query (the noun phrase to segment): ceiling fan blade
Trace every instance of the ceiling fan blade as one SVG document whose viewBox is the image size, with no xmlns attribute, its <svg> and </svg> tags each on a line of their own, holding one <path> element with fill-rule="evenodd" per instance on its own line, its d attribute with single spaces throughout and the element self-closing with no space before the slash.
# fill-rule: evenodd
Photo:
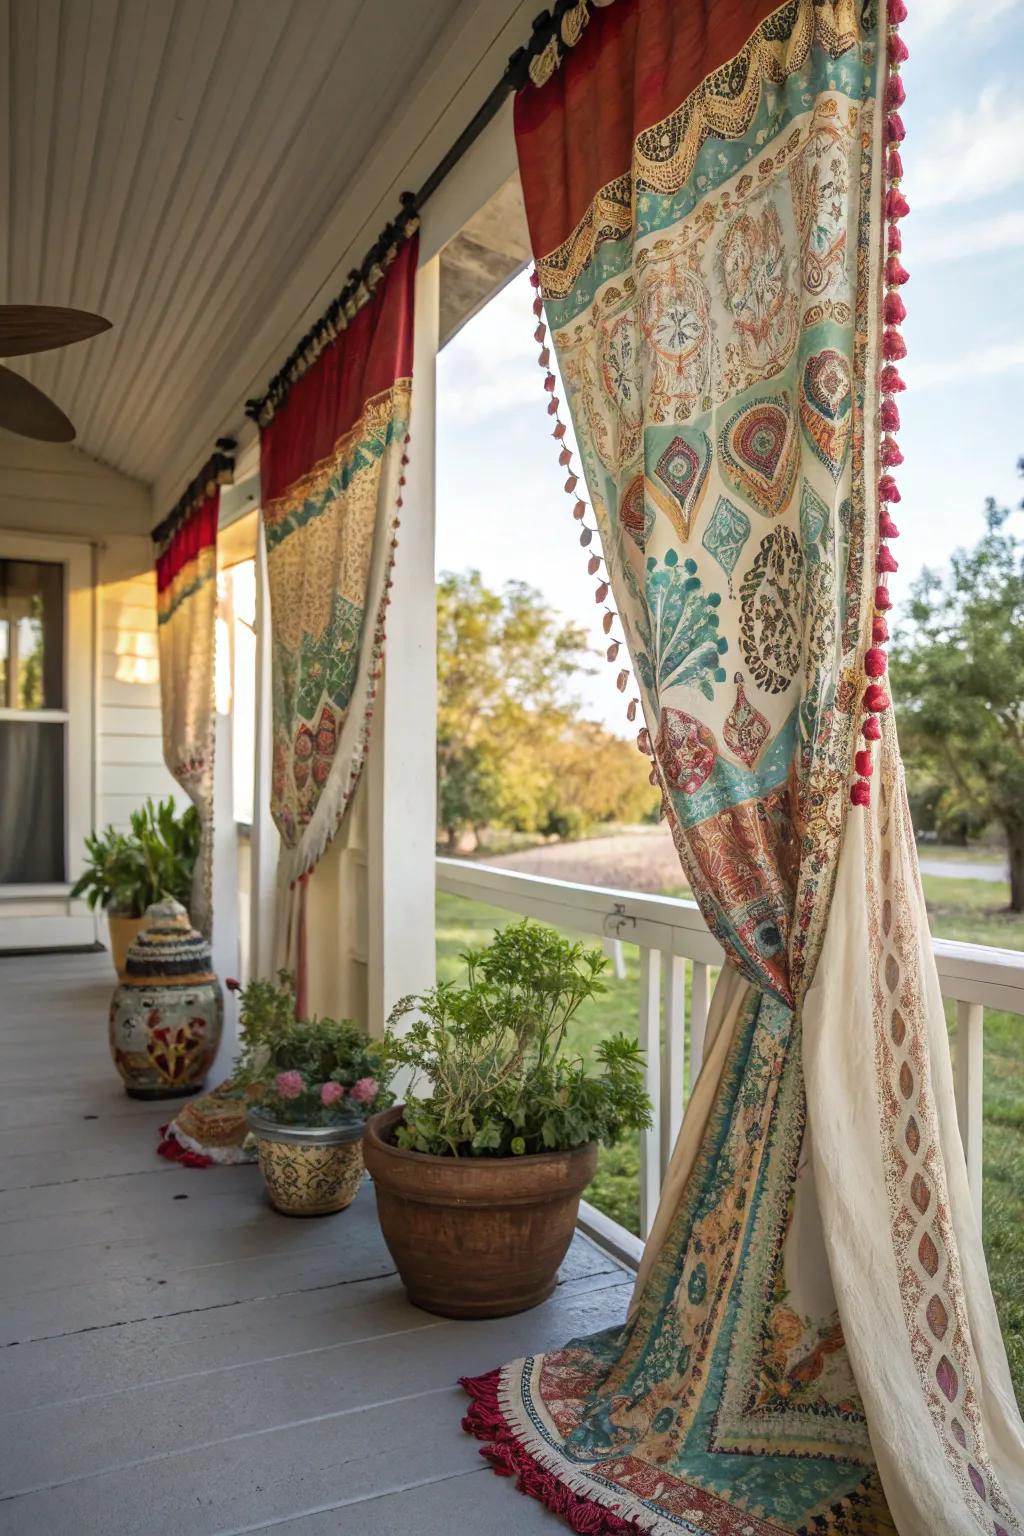
<svg viewBox="0 0 1024 1536">
<path fill-rule="evenodd" d="M 61 347 L 90 338 L 110 328 L 111 322 L 98 315 L 76 309 L 53 306 L 0 304 L 0 356 L 20 356 Z"/>
<path fill-rule="evenodd" d="M 24 436 L 50 442 L 69 442 L 75 438 L 75 428 L 61 410 L 39 389 L 9 369 L 0 366 L 0 427 Z"/>
</svg>

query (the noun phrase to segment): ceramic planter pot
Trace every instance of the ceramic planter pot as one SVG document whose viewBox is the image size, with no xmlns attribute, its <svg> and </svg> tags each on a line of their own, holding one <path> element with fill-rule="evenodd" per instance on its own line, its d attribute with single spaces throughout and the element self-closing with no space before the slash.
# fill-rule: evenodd
<svg viewBox="0 0 1024 1536">
<path fill-rule="evenodd" d="M 342 1126 L 302 1127 L 279 1124 L 256 1106 L 248 1111 L 247 1121 L 256 1143 L 258 1159 L 270 1203 L 280 1213 L 293 1216 L 312 1216 L 329 1214 L 344 1210 L 356 1196 L 363 1176 L 362 1122 L 356 1121 Z"/>
<path fill-rule="evenodd" d="M 223 997 L 211 964 L 209 944 L 191 925 L 182 905 L 171 900 L 151 905 L 144 920 L 147 925 L 129 946 L 123 978 L 112 996 L 109 1019 L 109 1040 L 112 1057 L 129 1096 L 147 1099 L 171 1098 L 198 1092 L 217 1053 L 223 1022 Z"/>
<path fill-rule="evenodd" d="M 147 917 L 132 917 L 108 913 L 107 918 L 111 958 L 119 978 L 123 979 L 125 972 L 127 956 L 129 948 L 137 936 L 145 927 L 148 921 Z"/>
<path fill-rule="evenodd" d="M 572 1239 L 582 1192 L 596 1174 L 597 1143 L 570 1151 L 511 1158 L 454 1158 L 433 1156 L 398 1148 L 391 1139 L 403 1107 L 398 1106 L 368 1119 L 364 1132 L 364 1158 L 374 1182 L 382 1232 L 412 1302 L 430 1312 L 453 1317 L 495 1317 L 526 1310 L 545 1300 L 555 1288 L 558 1270 Z"/>
</svg>

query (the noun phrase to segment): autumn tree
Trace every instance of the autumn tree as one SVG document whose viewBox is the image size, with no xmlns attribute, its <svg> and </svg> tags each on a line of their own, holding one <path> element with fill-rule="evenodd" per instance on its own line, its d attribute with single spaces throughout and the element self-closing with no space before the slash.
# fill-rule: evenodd
<svg viewBox="0 0 1024 1536">
<path fill-rule="evenodd" d="M 658 804 L 646 781 L 645 765 L 633 746 L 581 718 L 571 684 L 588 671 L 591 658 L 582 626 L 562 621 L 537 591 L 518 581 L 509 581 L 500 592 L 486 587 L 477 571 L 442 575 L 438 583 L 438 815 L 450 849 L 456 849 L 461 831 L 471 827 L 478 837 L 487 826 L 571 836 L 600 821 L 639 819 Z"/>
<path fill-rule="evenodd" d="M 1024 543 L 1006 527 L 1012 512 L 989 499 L 985 509 L 986 533 L 974 548 L 956 551 L 945 574 L 926 569 L 914 584 L 908 612 L 909 623 L 899 631 L 893 648 L 892 679 L 905 755 L 923 799 L 930 799 L 938 825 L 999 823 L 1006 840 L 1013 912 L 1024 912 Z"/>
</svg>

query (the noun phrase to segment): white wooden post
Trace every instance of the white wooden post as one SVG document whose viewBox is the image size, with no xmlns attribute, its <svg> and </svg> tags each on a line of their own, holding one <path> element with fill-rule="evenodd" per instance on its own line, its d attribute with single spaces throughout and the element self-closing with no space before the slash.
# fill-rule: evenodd
<svg viewBox="0 0 1024 1536">
<path fill-rule="evenodd" d="M 690 1069 L 689 1090 L 691 1094 L 702 1064 L 709 1004 L 709 970 L 708 965 L 694 960 L 692 967 L 692 975 L 690 1009 Z"/>
<path fill-rule="evenodd" d="M 270 811 L 270 794 L 272 739 L 272 680 L 270 602 L 264 533 L 261 519 L 257 534 L 255 568 L 255 622 L 256 644 L 254 784 L 251 838 L 249 978 L 270 979 L 274 963 L 273 949 L 277 875 L 280 839 Z"/>
<path fill-rule="evenodd" d="M 212 904 L 213 909 L 212 956 L 214 969 L 224 990 L 225 1013 L 223 1034 L 216 1058 L 210 1070 L 209 1082 L 212 1087 L 228 1076 L 237 1048 L 237 1012 L 234 995 L 224 985 L 227 978 L 237 978 L 239 956 L 237 894 L 237 832 L 234 818 L 232 760 L 232 723 L 230 714 L 217 712 L 216 719 L 215 752 Z"/>
<path fill-rule="evenodd" d="M 661 1187 L 661 1064 L 660 952 L 641 946 L 639 950 L 640 972 L 639 1045 L 646 1056 L 645 1085 L 653 1107 L 653 1121 L 650 1130 L 641 1133 L 640 1160 L 640 1218 L 641 1236 L 649 1235 L 659 1203 Z"/>
<path fill-rule="evenodd" d="M 388 617 L 384 673 L 378 696 L 368 767 L 367 885 L 368 1024 L 371 1035 L 379 1035 L 394 1003 L 402 996 L 429 988 L 435 977 L 436 727 L 435 457 L 435 375 L 439 328 L 439 257 L 420 267 L 417 277 L 410 455 Z"/>
<path fill-rule="evenodd" d="M 957 1001 L 957 1027 L 954 1058 L 954 1083 L 959 1127 L 966 1159 L 969 1184 L 979 1222 L 982 1214 L 983 1118 L 983 1072 L 984 1009 L 982 1004 Z"/>
<path fill-rule="evenodd" d="M 663 1024 L 661 1154 L 661 1175 L 664 1180 L 682 1121 L 684 1104 L 685 1049 L 685 960 L 681 956 L 665 953 L 663 957 Z"/>
</svg>

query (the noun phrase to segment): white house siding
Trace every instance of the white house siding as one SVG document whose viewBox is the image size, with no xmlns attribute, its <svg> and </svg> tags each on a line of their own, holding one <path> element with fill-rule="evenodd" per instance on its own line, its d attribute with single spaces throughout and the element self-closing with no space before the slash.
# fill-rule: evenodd
<svg viewBox="0 0 1024 1536">
<path fill-rule="evenodd" d="M 173 795 L 181 803 L 185 797 L 163 764 L 157 654 L 155 577 L 150 566 L 151 546 L 148 538 L 122 535 L 110 539 L 98 560 L 98 620 L 99 648 L 97 774 L 97 821 L 103 826 L 126 827 L 131 812 L 149 796 L 157 798 Z"/>
<path fill-rule="evenodd" d="M 68 789 L 85 825 L 124 827 L 131 811 L 148 797 L 172 794 L 176 787 L 163 765 L 156 652 L 155 586 L 148 530 L 153 520 L 149 487 L 92 460 L 71 445 L 45 445 L 0 431 L 0 552 L 5 535 L 40 535 L 55 553 L 90 548 L 94 586 L 91 626 L 72 623 L 68 647 L 92 646 L 92 695 L 69 701 L 88 718 L 86 760 L 71 762 Z M 0 898 L 0 948 L 92 941 L 94 927 L 81 905 L 53 899 L 28 900 L 8 894 Z M 70 872 L 73 879 L 80 847 L 69 845 Z"/>
</svg>

